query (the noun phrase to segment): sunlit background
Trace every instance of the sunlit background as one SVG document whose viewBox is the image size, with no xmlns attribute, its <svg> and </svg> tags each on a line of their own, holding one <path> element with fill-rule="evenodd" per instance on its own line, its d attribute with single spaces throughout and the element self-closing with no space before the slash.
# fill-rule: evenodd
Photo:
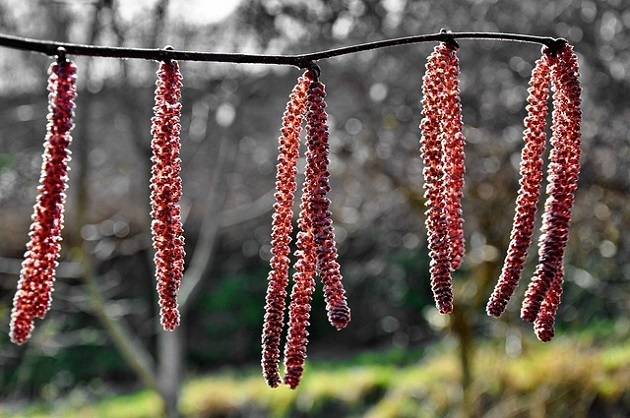
<svg viewBox="0 0 630 418">
<path fill-rule="evenodd" d="M 156 61 L 77 57 L 79 91 L 62 255 L 52 308 L 25 346 L 16 346 L 8 340 L 8 324 L 35 197 L 45 132 L 47 57 L 0 47 L 0 416 L 127 417 L 299 417 L 626 417 L 630 407 L 630 289 L 630 237 L 625 231 L 630 222 L 630 106 L 630 12 L 622 0 L 514 1 L 461 0 L 446 2 L 395 0 L 278 0 L 228 1 L 0 0 L 0 33 L 70 42 L 117 46 L 266 54 L 303 53 L 380 39 L 440 31 L 500 31 L 567 37 L 578 52 L 583 84 L 583 167 L 566 258 L 566 281 L 557 320 L 557 337 L 543 345 L 519 318 L 523 283 L 500 321 L 485 316 L 485 305 L 501 269 L 509 239 L 515 201 L 528 78 L 541 47 L 528 44 L 462 40 L 459 53 L 467 166 L 464 211 L 467 253 L 463 268 L 455 274 L 456 310 L 450 317 L 437 314 L 429 285 L 419 138 L 421 78 L 432 44 L 402 46 L 345 56 L 319 62 L 327 88 L 331 135 L 332 209 L 345 283 L 353 314 L 350 326 L 339 333 L 328 325 L 319 288 L 313 306 L 307 371 L 299 390 L 266 388 L 258 367 L 268 264 L 278 130 L 288 95 L 300 71 L 289 67 L 184 62 L 182 145 L 185 229 L 188 272 L 184 279 L 188 299 L 182 305 L 182 325 L 175 334 L 160 331 L 153 278 L 149 212 L 150 134 Z M 524 281 L 530 278 L 537 259 L 532 247 Z"/>
</svg>

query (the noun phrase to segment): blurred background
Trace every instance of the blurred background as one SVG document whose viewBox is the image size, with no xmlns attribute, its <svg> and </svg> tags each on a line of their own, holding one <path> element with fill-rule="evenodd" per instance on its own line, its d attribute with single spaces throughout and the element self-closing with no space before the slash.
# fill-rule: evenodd
<svg viewBox="0 0 630 418">
<path fill-rule="evenodd" d="M 530 326 L 519 319 L 520 300 L 537 259 L 532 247 L 524 280 L 500 321 L 486 317 L 485 305 L 500 271 L 508 244 L 518 183 L 518 169 L 529 74 L 541 51 L 537 45 L 463 40 L 459 54 L 467 166 L 464 211 L 467 253 L 463 268 L 455 274 L 456 308 L 451 316 L 440 316 L 434 307 L 429 284 L 419 140 L 421 78 L 432 44 L 401 46 L 320 61 L 327 90 L 331 132 L 332 209 L 345 284 L 352 311 L 352 324 L 339 333 L 327 324 L 320 288 L 316 293 L 311 322 L 308 365 L 302 385 L 296 390 L 266 388 L 258 367 L 268 264 L 278 130 L 288 95 L 301 71 L 286 67 L 183 62 L 182 173 L 187 265 L 181 297 L 182 325 L 174 334 L 160 330 L 154 286 L 149 212 L 150 134 L 156 62 L 77 57 L 79 90 L 62 254 L 51 311 L 23 347 L 9 343 L 8 325 L 38 182 L 46 120 L 46 70 L 52 59 L 38 54 L 0 48 L 0 401 L 1 416 L 136 417 L 315 417 L 319 416 L 432 417 L 625 417 L 630 409 L 630 287 L 630 235 L 623 232 L 630 223 L 630 106 L 630 11 L 622 0 L 501 1 L 463 0 L 444 2 L 396 0 L 225 0 L 221 2 L 172 0 L 1 0 L 0 33 L 76 43 L 152 48 L 170 45 L 179 50 L 281 54 L 310 52 L 373 40 L 440 31 L 496 31 L 567 37 L 578 52 L 583 86 L 583 166 L 566 257 L 566 281 L 557 320 L 557 337 L 548 345 L 537 341 Z"/>
</svg>

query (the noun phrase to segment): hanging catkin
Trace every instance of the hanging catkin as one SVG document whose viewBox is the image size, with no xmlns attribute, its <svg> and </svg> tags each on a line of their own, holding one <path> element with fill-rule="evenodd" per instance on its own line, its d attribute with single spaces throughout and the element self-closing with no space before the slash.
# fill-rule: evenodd
<svg viewBox="0 0 630 418">
<path fill-rule="evenodd" d="M 10 337 L 13 342 L 22 344 L 29 338 L 33 328 L 34 317 L 43 318 L 51 306 L 51 298 L 60 249 L 61 237 L 64 222 L 65 192 L 67 187 L 70 153 L 69 147 L 72 140 L 70 132 L 73 128 L 73 112 L 76 93 L 76 65 L 71 61 L 62 58 L 50 66 L 48 83 L 49 97 L 47 133 L 45 140 L 40 182 L 29 235 L 30 239 L 22 266 L 17 291 L 15 295 L 10 327 Z"/>
<path fill-rule="evenodd" d="M 291 94 L 283 116 L 281 134 L 278 139 L 278 156 L 274 212 L 272 226 L 271 270 L 268 277 L 268 286 L 266 298 L 265 314 L 262 338 L 262 364 L 263 374 L 269 386 L 276 387 L 281 383 L 279 371 L 281 335 L 284 327 L 284 314 L 286 306 L 287 287 L 289 282 L 290 248 L 292 226 L 294 195 L 297 188 L 296 180 L 299 151 L 299 137 L 306 108 L 306 92 L 311 82 L 307 72 L 299 78 Z"/>
<path fill-rule="evenodd" d="M 536 334 L 543 341 L 549 341 L 554 334 L 554 323 L 553 319 L 559 303 L 564 271 L 563 264 L 564 253 L 568 238 L 568 232 L 580 168 L 580 156 L 581 90 L 579 78 L 577 58 L 571 46 L 565 43 L 559 50 L 551 52 L 557 55 L 557 60 L 551 71 L 551 79 L 554 91 L 553 98 L 552 130 L 550 160 L 548 171 L 547 199 L 543 216 L 542 234 L 539 241 L 539 263 L 526 293 L 521 312 L 522 319 L 528 322 L 534 322 Z"/>
<path fill-rule="evenodd" d="M 331 215 L 330 202 L 327 193 L 331 190 L 329 166 L 329 137 L 325 98 L 326 94 L 324 84 L 314 81 L 309 88 L 307 101 L 308 105 L 307 118 L 307 172 L 310 201 L 309 206 L 317 257 L 317 271 L 322 281 L 329 322 L 338 330 L 346 327 L 350 320 L 351 315 L 345 295 L 339 263 L 337 262 L 338 254 Z"/>
<path fill-rule="evenodd" d="M 486 308 L 488 315 L 499 317 L 505 309 L 519 282 L 533 234 L 534 224 L 543 176 L 543 164 L 542 155 L 545 149 L 546 135 L 545 130 L 548 111 L 549 86 L 551 72 L 551 68 L 556 58 L 543 51 L 543 56 L 537 61 L 531 75 L 527 110 L 525 121 L 524 139 L 525 145 L 522 150 L 521 156 L 520 173 L 521 177 L 509 247 L 501 274 Z"/>
<path fill-rule="evenodd" d="M 423 170 L 426 205 L 426 226 L 429 246 L 431 285 L 436 305 L 441 314 L 450 313 L 453 309 L 453 294 L 451 270 L 458 268 L 461 264 L 464 253 L 463 222 L 461 214 L 461 203 L 464 168 L 464 138 L 461 132 L 462 126 L 458 84 L 459 66 L 454 45 L 443 42 L 436 46 L 427 61 L 422 90 L 423 119 L 420 126 L 422 131 L 420 149 L 424 164 Z"/>
<path fill-rule="evenodd" d="M 154 112 L 151 132 L 153 136 L 151 147 L 153 151 L 152 161 L 151 194 L 151 215 L 153 219 L 151 226 L 153 243 L 156 281 L 159 299 L 161 323 L 166 330 L 173 330 L 179 323 L 180 317 L 176 298 L 181 282 L 184 266 L 184 240 L 179 201 L 182 195 L 182 184 L 180 176 L 181 160 L 179 156 L 180 146 L 181 85 L 182 78 L 177 61 L 166 61 L 161 63 L 157 75 Z"/>
</svg>

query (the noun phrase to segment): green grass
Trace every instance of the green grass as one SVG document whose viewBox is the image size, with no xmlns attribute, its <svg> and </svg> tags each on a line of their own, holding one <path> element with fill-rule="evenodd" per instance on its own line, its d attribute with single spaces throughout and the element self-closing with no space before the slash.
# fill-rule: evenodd
<svg viewBox="0 0 630 418">
<path fill-rule="evenodd" d="M 552 343 L 544 345 L 532 340 L 524 341 L 522 355 L 510 359 L 498 344 L 483 344 L 477 348 L 473 364 L 473 380 L 466 394 L 461 389 L 461 374 L 455 348 L 448 344 L 433 347 L 431 353 L 390 351 L 385 353 L 364 353 L 351 360 L 336 362 L 309 362 L 301 386 L 295 391 L 286 388 L 268 389 L 258 370 L 225 371 L 208 376 L 194 378 L 187 382 L 182 392 L 181 411 L 185 417 L 361 417 L 386 418 L 460 416 L 462 408 L 475 409 L 496 417 L 547 416 L 562 417 L 585 416 L 589 409 L 600 408 L 605 414 L 630 407 L 630 340 L 609 346 L 595 345 L 586 338 L 575 340 L 559 338 Z M 106 397 L 90 402 L 84 397 L 62 399 L 52 404 L 42 404 L 11 410 L 0 406 L 0 416 L 14 417 L 121 418 L 140 418 L 160 416 L 161 406 L 158 397 L 146 390 L 131 394 Z"/>
</svg>

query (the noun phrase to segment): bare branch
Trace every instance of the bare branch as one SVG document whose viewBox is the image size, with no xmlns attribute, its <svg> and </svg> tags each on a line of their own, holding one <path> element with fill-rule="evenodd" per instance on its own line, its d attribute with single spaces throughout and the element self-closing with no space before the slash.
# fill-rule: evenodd
<svg viewBox="0 0 630 418">
<path fill-rule="evenodd" d="M 455 33 L 444 30 L 438 33 L 410 36 L 360 44 L 311 53 L 295 55 L 271 55 L 185 51 L 158 49 L 112 47 L 76 44 L 52 41 L 46 41 L 0 34 L 0 46 L 43 53 L 52 56 L 56 55 L 59 47 L 64 47 L 68 55 L 80 55 L 119 58 L 128 58 L 163 61 L 168 60 L 221 62 L 234 63 L 287 65 L 306 68 L 315 61 L 359 52 L 388 47 L 417 43 L 441 41 L 454 43 L 454 39 L 481 39 L 542 44 L 551 47 L 567 41 L 558 38 L 506 33 L 468 32 Z"/>
</svg>

